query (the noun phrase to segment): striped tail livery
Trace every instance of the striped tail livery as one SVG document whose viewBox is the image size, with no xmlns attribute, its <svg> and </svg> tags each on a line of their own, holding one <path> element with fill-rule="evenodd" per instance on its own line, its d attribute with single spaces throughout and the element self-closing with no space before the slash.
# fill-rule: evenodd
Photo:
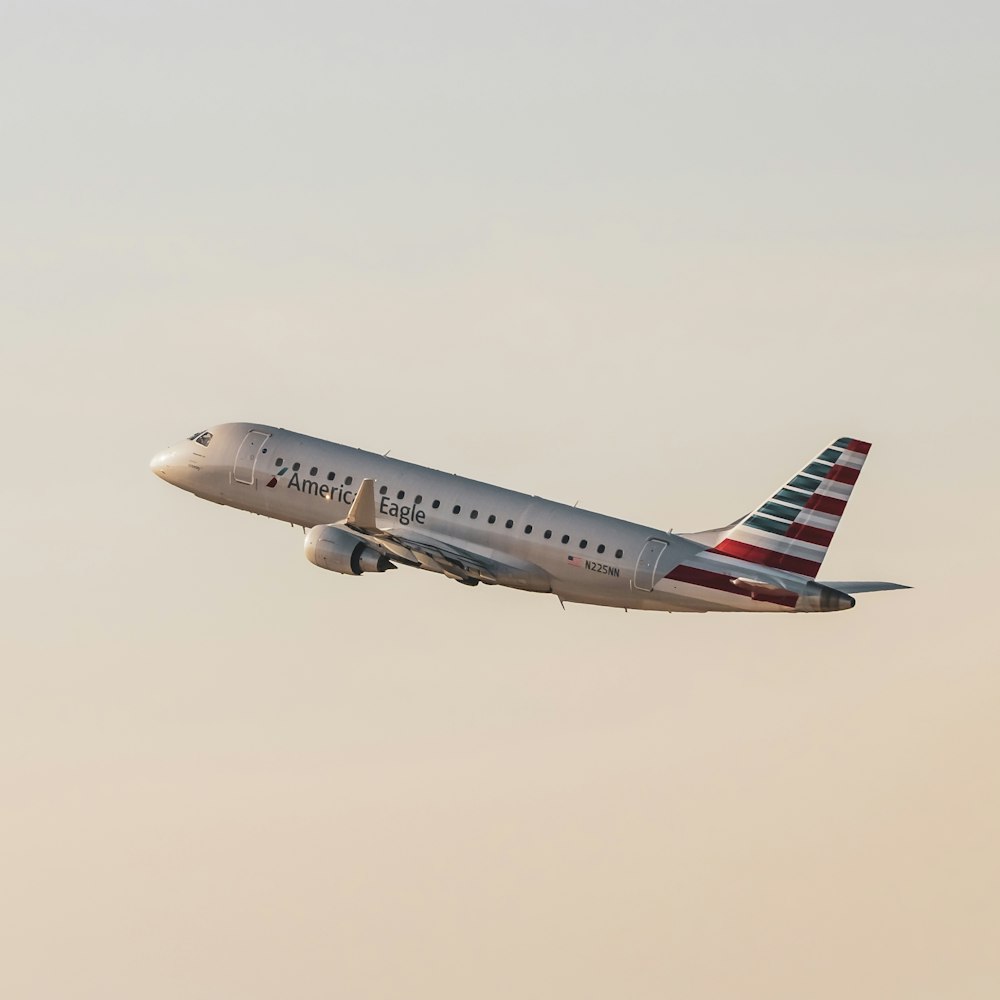
<svg viewBox="0 0 1000 1000">
<path fill-rule="evenodd" d="M 878 590 L 905 589 L 902 585 L 870 581 L 817 583 L 817 576 L 871 447 L 869 442 L 841 436 L 755 510 L 726 528 L 685 536 L 706 545 L 702 550 L 671 570 L 666 577 L 681 594 L 693 588 L 715 592 L 715 600 L 734 609 L 746 606 L 749 602 L 786 608 L 790 611 L 844 610 L 855 605 L 851 594 Z"/>
</svg>

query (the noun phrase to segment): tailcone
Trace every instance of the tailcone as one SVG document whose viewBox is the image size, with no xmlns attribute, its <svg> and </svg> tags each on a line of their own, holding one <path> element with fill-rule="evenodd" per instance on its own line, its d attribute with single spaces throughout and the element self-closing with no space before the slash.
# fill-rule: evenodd
<svg viewBox="0 0 1000 1000">
<path fill-rule="evenodd" d="M 848 594 L 830 587 L 812 581 L 806 587 L 796 606 L 796 611 L 803 612 L 828 612 L 848 610 L 855 606 L 855 598 Z"/>
</svg>

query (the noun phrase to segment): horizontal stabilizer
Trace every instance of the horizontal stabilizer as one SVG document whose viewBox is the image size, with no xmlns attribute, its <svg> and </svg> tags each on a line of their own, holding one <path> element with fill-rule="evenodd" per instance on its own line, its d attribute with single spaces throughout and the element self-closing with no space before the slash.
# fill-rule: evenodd
<svg viewBox="0 0 1000 1000">
<path fill-rule="evenodd" d="M 732 585 L 742 590 L 751 591 L 751 592 L 760 590 L 780 592 L 787 590 L 786 586 L 779 582 L 743 577 L 732 578 Z"/>
<path fill-rule="evenodd" d="M 853 594 L 904 589 L 913 589 L 908 585 L 889 582 L 865 581 L 816 581 L 821 582 L 823 586 L 848 594 Z"/>
</svg>

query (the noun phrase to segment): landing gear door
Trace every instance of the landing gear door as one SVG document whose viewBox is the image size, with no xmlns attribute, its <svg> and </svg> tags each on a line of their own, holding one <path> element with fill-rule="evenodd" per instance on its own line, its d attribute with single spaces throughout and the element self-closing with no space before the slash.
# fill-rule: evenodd
<svg viewBox="0 0 1000 1000">
<path fill-rule="evenodd" d="M 234 464 L 233 477 L 234 481 L 242 484 L 253 485 L 255 480 L 255 465 L 260 453 L 261 447 L 271 434 L 255 430 L 248 433 L 238 448 Z"/>
<path fill-rule="evenodd" d="M 650 538 L 645 544 L 638 558 L 635 571 L 634 584 L 635 589 L 645 591 L 652 591 L 656 578 L 657 565 L 666 552 L 669 544 L 665 539 Z"/>
</svg>

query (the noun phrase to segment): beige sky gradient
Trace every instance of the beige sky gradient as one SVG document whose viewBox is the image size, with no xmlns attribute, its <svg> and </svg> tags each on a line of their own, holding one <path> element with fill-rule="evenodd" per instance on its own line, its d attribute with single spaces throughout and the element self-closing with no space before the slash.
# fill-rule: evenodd
<svg viewBox="0 0 1000 1000">
<path fill-rule="evenodd" d="M 13 4 L 0 27 L 3 224 L 0 228 L 0 392 L 7 431 L 0 564 L 3 641 L 0 671 L 0 994 L 20 998 L 553 998 L 995 998 L 1000 980 L 1000 756 L 995 531 L 1000 235 L 997 12 L 994 5 L 576 4 L 523 5 L 159 4 Z M 828 578 L 900 579 L 914 591 L 864 597 L 849 614 L 791 617 L 630 615 L 404 572 L 356 581 L 321 573 L 303 559 L 301 531 L 198 501 L 153 479 L 146 464 L 157 449 L 216 421 L 270 422 L 670 529 L 712 528 L 744 513 L 836 436 L 866 437 L 875 445 L 828 561 Z"/>
</svg>

